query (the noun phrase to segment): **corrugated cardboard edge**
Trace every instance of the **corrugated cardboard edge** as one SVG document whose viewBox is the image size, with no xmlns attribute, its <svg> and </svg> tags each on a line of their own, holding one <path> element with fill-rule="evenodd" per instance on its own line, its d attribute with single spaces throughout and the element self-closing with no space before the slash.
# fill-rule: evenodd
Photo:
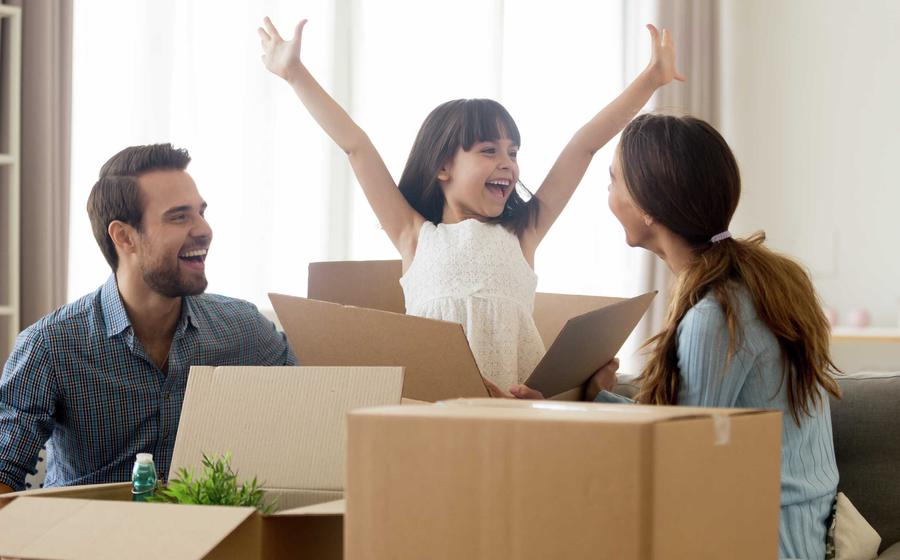
<svg viewBox="0 0 900 560">
<path fill-rule="evenodd" d="M 351 412 L 351 415 L 366 415 L 429 416 L 442 415 L 440 409 L 469 410 L 458 415 L 473 417 L 483 414 L 488 414 L 500 420 L 506 418 L 520 420 L 560 420 L 592 422 L 616 420 L 624 422 L 650 425 L 666 422 L 704 418 L 727 418 L 746 415 L 780 414 L 780 411 L 770 409 L 724 408 L 580 402 L 566 402 L 550 400 L 525 400 L 480 398 L 476 399 L 452 399 L 425 406 L 411 405 L 375 407 Z"/>
<path fill-rule="evenodd" d="M 326 502 L 303 507 L 280 511 L 272 514 L 272 517 L 293 516 L 342 516 L 346 508 L 346 501 L 343 499 Z"/>
</svg>

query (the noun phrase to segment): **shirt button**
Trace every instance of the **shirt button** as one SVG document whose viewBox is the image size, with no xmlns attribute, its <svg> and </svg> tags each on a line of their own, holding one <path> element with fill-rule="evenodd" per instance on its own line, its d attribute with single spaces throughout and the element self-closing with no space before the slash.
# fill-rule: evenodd
<svg viewBox="0 0 900 560">
<path fill-rule="evenodd" d="M 170 394 L 168 391 L 164 393 L 164 400 L 169 400 Z"/>
</svg>

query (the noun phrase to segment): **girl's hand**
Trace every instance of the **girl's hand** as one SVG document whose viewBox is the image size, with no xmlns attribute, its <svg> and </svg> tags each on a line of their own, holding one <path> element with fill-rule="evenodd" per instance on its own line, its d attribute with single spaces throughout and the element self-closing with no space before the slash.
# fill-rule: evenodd
<svg viewBox="0 0 900 560">
<path fill-rule="evenodd" d="M 286 42 L 278 32 L 269 17 L 264 17 L 264 28 L 258 28 L 258 33 L 264 53 L 262 57 L 263 62 L 269 71 L 288 81 L 295 72 L 303 67 L 300 57 L 302 31 L 307 21 L 306 19 L 300 21 L 295 28 L 293 38 Z"/>
<path fill-rule="evenodd" d="M 504 391 L 498 386 L 486 377 L 482 376 L 483 381 L 486 387 L 491 398 L 515 398 L 511 393 Z"/>
<path fill-rule="evenodd" d="M 542 400 L 545 398 L 542 393 L 523 384 L 517 384 L 510 387 L 510 391 L 513 396 L 518 399 L 529 400 Z"/>
<path fill-rule="evenodd" d="M 517 384 L 510 387 L 509 391 L 505 391 L 488 379 L 483 377 L 484 384 L 488 390 L 489 394 L 492 398 L 526 399 L 535 400 L 540 400 L 544 399 L 542 393 L 523 384 Z"/>
<path fill-rule="evenodd" d="M 646 25 L 650 33 L 652 50 L 651 59 L 647 67 L 646 71 L 652 78 L 657 88 L 667 84 L 673 80 L 686 81 L 686 77 L 678 72 L 675 66 L 675 46 L 667 30 L 663 28 L 662 33 L 652 24 Z"/>
</svg>

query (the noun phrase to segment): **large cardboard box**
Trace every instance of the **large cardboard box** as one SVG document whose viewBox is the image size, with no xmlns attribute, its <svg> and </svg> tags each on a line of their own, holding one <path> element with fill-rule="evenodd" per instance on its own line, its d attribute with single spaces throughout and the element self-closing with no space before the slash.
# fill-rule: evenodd
<svg viewBox="0 0 900 560">
<path fill-rule="evenodd" d="M 348 473 L 344 548 L 348 559 L 510 559 L 583 558 L 624 560 L 691 559 L 768 559 L 777 557 L 780 485 L 781 412 L 757 410 L 517 401 L 489 399 L 424 406 L 383 407 L 351 412 L 348 422 Z"/>
<path fill-rule="evenodd" d="M 424 401 L 488 396 L 461 324 L 404 315 L 403 295 L 399 282 L 401 269 L 399 261 L 338 262 L 312 263 L 309 268 L 308 299 L 278 294 L 269 294 L 273 306 L 295 352 L 302 363 L 312 365 L 402 365 L 406 368 L 404 397 Z M 548 350 L 526 383 L 550 396 L 566 393 L 565 398 L 579 398 L 581 385 L 599 367 L 614 356 L 649 304 L 655 293 L 627 299 L 538 293 L 535 302 L 535 321 Z"/>
<path fill-rule="evenodd" d="M 243 480 L 255 476 L 266 485 L 267 498 L 276 498 L 279 512 L 263 517 L 254 508 L 140 503 L 131 502 L 130 484 L 99 485 L 24 492 L 0 497 L 0 542 L 0 556 L 20 558 L 169 558 L 342 558 L 342 500 L 344 480 L 345 414 L 355 408 L 400 403 L 403 368 L 257 367 L 193 367 L 188 381 L 170 474 L 173 478 L 181 466 L 200 472 L 201 454 L 232 453 L 232 467 Z"/>
</svg>

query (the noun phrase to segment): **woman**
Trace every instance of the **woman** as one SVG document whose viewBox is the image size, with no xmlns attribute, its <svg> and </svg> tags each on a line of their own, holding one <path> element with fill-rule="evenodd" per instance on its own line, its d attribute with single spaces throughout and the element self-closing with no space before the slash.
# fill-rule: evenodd
<svg viewBox="0 0 900 560">
<path fill-rule="evenodd" d="M 839 398 L 839 389 L 830 373 L 836 369 L 829 355 L 829 327 L 807 273 L 795 262 L 764 248 L 762 233 L 745 240 L 733 239 L 727 228 L 741 196 L 738 163 L 721 135 L 705 121 L 687 117 L 643 115 L 631 122 L 623 132 L 610 173 L 609 206 L 623 226 L 628 244 L 645 248 L 661 257 L 677 277 L 664 329 L 646 343 L 653 349 L 639 379 L 641 388 L 636 402 L 652 404 L 781 409 L 784 413 L 781 490 L 780 556 L 784 558 L 824 558 L 826 526 L 835 496 L 838 475 L 834 455 L 828 393 Z M 601 390 L 595 400 L 603 402 L 622 402 L 628 399 Z M 511 392 L 519 398 L 539 396 L 520 385 Z"/>
</svg>

